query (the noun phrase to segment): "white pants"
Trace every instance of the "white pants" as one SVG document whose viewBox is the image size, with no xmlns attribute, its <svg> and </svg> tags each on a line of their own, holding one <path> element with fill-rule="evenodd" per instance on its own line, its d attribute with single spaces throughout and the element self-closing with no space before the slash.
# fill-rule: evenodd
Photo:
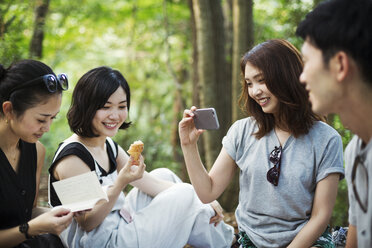
<svg viewBox="0 0 372 248">
<path fill-rule="evenodd" d="M 222 221 L 215 228 L 214 224 L 209 224 L 210 218 L 215 215 L 213 208 L 208 204 L 204 204 L 200 201 L 191 185 L 185 184 L 169 169 L 161 168 L 149 172 L 153 175 L 164 180 L 175 182 L 177 184 L 159 194 L 154 198 L 140 191 L 136 188 L 132 189 L 126 197 L 125 204 L 126 209 L 133 215 L 136 225 L 139 243 L 139 247 L 143 248 L 148 247 L 156 247 L 163 248 L 168 247 L 173 248 L 182 247 L 187 243 L 194 247 L 207 248 L 223 248 L 230 247 L 234 236 L 234 228 Z M 149 211 L 153 214 L 148 215 Z"/>
</svg>

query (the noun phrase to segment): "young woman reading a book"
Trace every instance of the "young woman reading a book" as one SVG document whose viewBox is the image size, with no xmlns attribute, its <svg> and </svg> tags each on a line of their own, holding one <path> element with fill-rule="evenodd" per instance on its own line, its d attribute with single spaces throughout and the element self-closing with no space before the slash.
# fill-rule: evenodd
<svg viewBox="0 0 372 248">
<path fill-rule="evenodd" d="M 50 201 L 53 206 L 60 205 L 59 199 L 54 191 L 52 183 L 91 171 L 95 171 L 102 185 L 109 186 L 107 192 L 109 201 L 99 201 L 92 210 L 87 212 L 83 215 L 75 218 L 70 227 L 61 234 L 61 239 L 71 248 L 88 247 L 131 247 L 152 247 L 173 248 L 182 247 L 187 243 L 197 247 L 229 247 L 233 239 L 233 228 L 221 221 L 221 214 L 217 215 L 210 204 L 202 204 L 196 195 L 191 185 L 182 183 L 178 177 L 168 169 L 157 169 L 147 174 L 143 156 L 139 155 L 139 161 L 134 161 L 133 155 L 129 157 L 123 149 L 110 138 L 116 135 L 119 129 L 126 129 L 131 125 L 126 121 L 131 102 L 129 85 L 120 72 L 107 67 L 98 67 L 87 72 L 78 82 L 73 93 L 71 106 L 68 113 L 68 122 L 74 134 L 63 142 L 58 149 L 50 169 L 51 182 L 50 187 L 51 192 Z M 123 195 L 123 190 L 129 183 L 134 187 L 127 196 Z"/>
<path fill-rule="evenodd" d="M 48 131 L 53 120 L 58 113 L 61 105 L 62 91 L 68 88 L 67 76 L 63 74 L 56 76 L 50 67 L 38 61 L 32 60 L 23 60 L 13 64 L 7 69 L 0 65 L 0 163 L 0 247 L 35 247 L 39 248 L 48 247 L 57 247 L 64 248 L 57 235 L 71 223 L 73 213 L 65 209 L 51 210 L 37 207 L 37 199 L 41 173 L 45 157 L 45 148 L 38 140 Z"/>
</svg>

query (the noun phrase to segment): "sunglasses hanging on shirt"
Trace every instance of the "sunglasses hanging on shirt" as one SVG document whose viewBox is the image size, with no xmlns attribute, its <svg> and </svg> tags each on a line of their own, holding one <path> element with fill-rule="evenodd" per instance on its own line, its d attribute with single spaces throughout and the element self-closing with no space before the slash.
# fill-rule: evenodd
<svg viewBox="0 0 372 248">
<path fill-rule="evenodd" d="M 366 166 L 361 156 L 360 155 L 356 156 L 356 157 L 353 165 L 351 178 L 352 184 L 352 188 L 354 192 L 355 197 L 360 207 L 364 213 L 366 213 L 368 209 L 368 193 L 369 188 L 368 175 L 368 171 Z M 356 177 L 358 173 L 358 180 L 356 180 Z"/>
<path fill-rule="evenodd" d="M 270 153 L 269 160 L 271 162 L 274 164 L 274 168 L 273 166 L 267 173 L 267 181 L 271 183 L 275 186 L 277 186 L 279 181 L 280 172 L 281 158 L 282 152 L 282 148 L 280 145 L 279 147 L 275 146 L 274 150 Z"/>
</svg>

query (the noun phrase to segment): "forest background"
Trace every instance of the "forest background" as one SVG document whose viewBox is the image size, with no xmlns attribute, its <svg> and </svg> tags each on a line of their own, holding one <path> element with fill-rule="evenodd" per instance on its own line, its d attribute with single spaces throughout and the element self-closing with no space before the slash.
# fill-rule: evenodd
<svg viewBox="0 0 372 248">
<path fill-rule="evenodd" d="M 119 132 L 113 139 L 126 150 L 133 141 L 140 139 L 145 143 L 144 153 L 148 171 L 160 167 L 166 167 L 177 173 L 186 182 L 188 178 L 179 143 L 177 128 L 184 109 L 194 105 L 201 107 L 215 107 L 222 127 L 218 130 L 205 132 L 199 144 L 200 153 L 208 170 L 220 151 L 222 138 L 235 120 L 245 117 L 238 105 L 241 83 L 241 78 L 239 66 L 241 56 L 252 46 L 268 39 L 277 38 L 287 39 L 300 49 L 302 41 L 294 35 L 297 25 L 313 7 L 322 0 L 104 0 L 0 0 L 0 63 L 6 66 L 19 59 L 30 58 L 41 60 L 52 67 L 56 73 L 68 73 L 71 89 L 64 93 L 61 111 L 48 132 L 40 141 L 46 146 L 47 154 L 43 174 L 39 204 L 46 206 L 47 170 L 58 144 L 71 134 L 65 117 L 69 106 L 73 88 L 79 78 L 86 72 L 95 67 L 104 65 L 112 67 L 121 71 L 129 83 L 132 96 L 129 117 L 133 124 L 128 130 Z M 347 226 L 348 205 L 346 180 L 341 180 L 339 186 L 339 191 L 330 226 Z M 238 173 L 227 190 L 218 200 L 227 212 L 234 212 L 238 201 Z M 341 134 L 345 148 L 352 135 L 351 132 L 343 127 L 337 115 L 330 115 L 327 121 Z"/>
</svg>

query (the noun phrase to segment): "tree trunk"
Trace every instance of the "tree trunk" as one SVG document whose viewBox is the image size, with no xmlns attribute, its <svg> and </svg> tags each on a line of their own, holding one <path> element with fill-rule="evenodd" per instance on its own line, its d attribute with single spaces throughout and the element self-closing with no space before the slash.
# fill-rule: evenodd
<svg viewBox="0 0 372 248">
<path fill-rule="evenodd" d="M 252 46 L 254 42 L 253 21 L 253 0 L 233 0 L 233 34 L 232 75 L 232 118 L 233 122 L 244 117 L 244 112 L 239 108 L 238 104 L 238 100 L 241 94 L 242 86 L 242 77 L 240 67 L 240 62 L 241 58 Z"/>
<path fill-rule="evenodd" d="M 212 11 L 212 22 L 214 30 L 213 38 L 214 44 L 215 60 L 214 67 L 215 65 L 216 82 L 208 82 L 209 87 L 216 84 L 217 88 L 217 94 L 213 94 L 211 97 L 214 105 L 218 113 L 220 128 L 213 136 L 212 145 L 212 158 L 214 162 L 217 157 L 222 146 L 221 141 L 231 124 L 231 75 L 228 61 L 227 59 L 230 55 L 227 54 L 227 46 L 226 48 L 227 41 L 224 21 L 224 17 L 221 3 L 217 4 L 215 0 L 210 0 L 211 9 Z"/>
<path fill-rule="evenodd" d="M 240 109 L 238 105 L 238 99 L 241 93 L 241 81 L 240 60 L 246 51 L 252 47 L 254 39 L 253 36 L 253 4 L 252 0 L 233 0 L 233 7 L 232 5 L 233 13 L 233 38 L 232 61 L 232 99 L 231 103 L 232 113 L 232 121 L 235 121 L 244 117 L 244 113 Z M 234 211 L 238 203 L 239 189 L 239 172 L 237 171 L 229 185 L 219 199 L 220 204 L 227 211 Z"/>
<path fill-rule="evenodd" d="M 212 94 L 217 92 L 215 85 L 211 88 L 207 88 L 207 82 L 216 82 L 216 77 L 213 64 L 215 60 L 214 57 L 214 49 L 212 41 L 213 37 L 211 14 L 212 16 L 209 0 L 192 0 L 196 34 L 197 71 L 198 83 L 192 91 L 199 94 L 199 108 L 208 106 L 210 107 L 214 106 L 211 97 L 208 93 L 213 92 Z M 212 163 L 210 154 L 208 154 L 210 150 L 211 136 L 210 132 L 205 132 L 202 136 L 202 148 L 201 155 L 205 165 L 209 169 Z"/>
<path fill-rule="evenodd" d="M 220 129 L 215 131 L 208 131 L 203 134 L 203 138 L 205 153 L 205 166 L 210 169 L 218 155 L 221 148 L 221 140 L 231 122 L 230 114 L 231 106 L 228 99 L 231 97 L 231 87 L 228 79 L 226 76 L 226 62 L 225 41 L 224 26 L 221 2 L 212 0 L 194 0 L 192 4 L 196 30 L 196 41 L 198 60 L 198 67 L 197 67 L 199 83 L 199 88 L 194 90 L 199 92 L 200 99 L 200 103 L 199 107 L 215 107 L 220 120 Z"/>
<path fill-rule="evenodd" d="M 174 69 L 171 63 L 171 54 L 169 40 L 169 28 L 167 6 L 167 0 L 163 0 L 163 5 L 164 25 L 166 37 L 165 36 L 166 56 L 166 60 L 167 68 L 172 77 L 175 84 L 175 88 L 173 106 L 173 114 L 171 134 L 171 140 L 173 157 L 176 162 L 183 165 L 180 173 L 180 177 L 182 181 L 188 181 L 187 172 L 183 157 L 182 152 L 179 146 L 180 142 L 178 132 L 178 123 L 180 119 L 185 108 L 185 104 L 182 95 L 181 89 L 182 85 L 186 80 L 184 70 L 181 69 L 181 73 L 177 73 Z"/>
<path fill-rule="evenodd" d="M 193 79 L 198 82 L 193 84 L 195 92 L 199 93 L 199 98 L 194 97 L 194 104 L 197 100 L 201 101 L 199 107 L 215 107 L 219 118 L 220 128 L 218 131 L 208 131 L 203 134 L 203 138 L 205 155 L 203 159 L 208 170 L 210 169 L 217 157 L 222 146 L 221 141 L 228 129 L 232 125 L 233 112 L 237 110 L 237 93 L 235 93 L 235 97 L 232 101 L 232 87 L 235 87 L 234 91 L 240 93 L 240 57 L 253 45 L 253 29 L 252 0 L 235 0 L 224 2 L 225 18 L 222 10 L 221 1 L 209 0 L 193 0 L 191 9 L 195 28 L 194 37 L 196 42 L 194 44 L 194 61 L 193 68 L 197 73 Z M 219 200 L 221 204 L 227 211 L 231 211 L 236 207 L 238 199 L 238 176 L 236 176 L 231 184 L 225 191 Z M 233 29 L 232 39 L 228 34 L 232 25 Z M 234 115 L 235 121 L 238 117 L 238 114 Z M 232 46 L 230 40 L 233 39 Z M 233 16 L 232 21 L 231 25 L 231 16 Z M 234 84 L 231 83 L 233 78 Z"/>
<path fill-rule="evenodd" d="M 35 23 L 34 30 L 32 38 L 30 45 L 30 58 L 38 58 L 38 59 L 42 58 L 42 46 L 44 35 L 44 31 L 45 19 L 48 11 L 49 5 L 50 0 L 39 0 L 41 1 L 37 1 L 37 6 L 35 12 Z"/>
<path fill-rule="evenodd" d="M 230 81 L 232 78 L 232 61 L 233 41 L 233 27 L 232 29 L 233 22 L 232 5 L 233 7 L 232 1 L 234 0 L 225 0 L 222 5 L 223 11 L 224 20 L 225 38 L 226 63 L 226 76 L 228 80 L 226 83 Z M 230 126 L 231 124 L 232 123 L 227 124 Z M 230 95 L 232 94 L 231 92 Z"/>
<path fill-rule="evenodd" d="M 9 10 L 11 6 L 11 2 L 9 2 L 6 7 L 4 3 L 2 7 L 0 9 L 0 38 L 3 38 L 4 34 L 7 32 L 9 27 L 13 22 L 16 18 L 16 16 L 15 15 L 10 18 L 7 19 L 9 20 L 5 20 L 4 18 Z"/>
<path fill-rule="evenodd" d="M 191 15 L 190 21 L 191 20 L 190 26 L 191 24 L 191 32 L 192 38 L 191 36 L 192 46 L 192 90 L 192 105 L 196 106 L 200 106 L 200 99 L 199 94 L 200 90 L 199 86 L 198 67 L 198 57 L 197 38 L 196 25 L 195 20 L 195 16 L 193 8 L 193 2 L 192 0 L 188 0 L 189 7 Z"/>
<path fill-rule="evenodd" d="M 199 59 L 198 52 L 197 35 L 195 15 L 193 7 L 193 0 L 189 0 L 188 2 L 191 15 L 191 19 L 192 43 L 192 80 L 192 105 L 195 106 L 199 107 L 201 106 L 200 99 L 200 94 L 201 90 L 199 81 L 199 77 L 198 64 L 199 66 L 198 57 Z M 204 144 L 203 139 L 199 139 L 198 146 L 200 156 L 203 158 L 205 157 Z M 192 106 L 188 106 L 186 107 L 190 107 Z"/>
</svg>

